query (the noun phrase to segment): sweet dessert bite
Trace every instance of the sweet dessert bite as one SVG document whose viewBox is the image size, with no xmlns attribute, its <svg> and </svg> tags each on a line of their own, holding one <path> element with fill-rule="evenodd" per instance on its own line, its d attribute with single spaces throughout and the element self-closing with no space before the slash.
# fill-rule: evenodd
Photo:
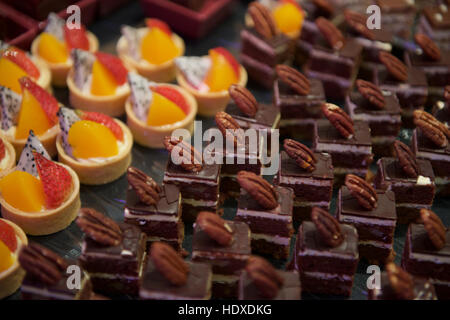
<svg viewBox="0 0 450 320">
<path fill-rule="evenodd" d="M 437 194 L 444 196 L 450 194 L 450 146 L 449 142 L 450 136 L 450 129 L 443 123 L 439 121 L 430 114 L 424 111 L 414 111 L 414 123 L 416 127 L 413 132 L 411 142 L 411 148 L 416 157 L 420 159 L 429 160 L 433 169 L 435 180 Z"/>
<path fill-rule="evenodd" d="M 137 296 L 141 285 L 143 272 L 146 263 L 146 235 L 136 226 L 125 223 L 118 223 L 101 213 L 92 208 L 82 208 L 76 223 L 85 234 L 83 240 L 79 262 L 84 269 L 90 276 L 95 291 L 102 294 L 114 296 L 119 295 L 128 295 Z"/>
<path fill-rule="evenodd" d="M 193 131 L 195 116 L 197 112 L 197 104 L 195 98 L 188 92 L 184 89 L 178 86 L 169 84 L 159 84 L 149 81 L 145 78 L 135 73 L 130 72 L 128 75 L 128 82 L 131 92 L 130 97 L 127 101 L 125 107 L 127 118 L 127 123 L 131 131 L 136 142 L 144 146 L 156 148 L 163 147 L 164 137 L 171 134 L 175 130 L 181 128 Z"/>
<path fill-rule="evenodd" d="M 94 296 L 92 284 L 88 275 L 80 267 L 76 261 L 70 261 L 63 258 L 54 252 L 36 243 L 31 243 L 20 250 L 18 259 L 22 268 L 26 271 L 26 275 L 21 287 L 22 298 L 26 300 L 89 300 Z M 73 276 L 73 271 L 70 271 L 70 267 L 78 268 L 81 279 L 80 284 L 80 288 L 71 288 L 66 284 L 70 281 L 69 277 Z"/>
<path fill-rule="evenodd" d="M 177 81 L 179 85 L 193 95 L 197 101 L 199 115 L 212 116 L 218 112 L 224 110 L 230 99 L 228 91 L 229 87 L 233 84 L 238 84 L 245 87 L 247 80 L 247 75 L 246 70 L 242 67 L 228 50 L 222 47 L 217 47 L 209 50 L 208 55 L 199 57 L 194 56 L 190 57 L 180 57 L 175 59 L 175 64 L 177 68 Z"/>
<path fill-rule="evenodd" d="M 273 16 L 269 9 L 261 3 L 255 1 L 249 4 L 248 13 L 253 23 L 253 27 L 244 27 L 240 33 L 241 41 L 241 60 L 243 65 L 246 69 L 252 81 L 268 89 L 271 89 L 276 78 L 275 67 L 279 64 L 290 64 L 293 59 L 293 53 L 291 47 L 291 39 L 286 35 L 278 30 Z"/>
<path fill-rule="evenodd" d="M 429 210 L 423 209 L 421 213 L 422 224 L 410 224 L 408 228 L 401 264 L 404 269 L 412 275 L 418 277 L 427 278 L 434 286 L 439 300 L 450 299 L 450 230 L 444 226 L 441 220 L 436 214 Z"/>
<path fill-rule="evenodd" d="M 151 248 L 148 261 L 143 276 L 142 284 L 139 293 L 140 298 L 146 300 L 209 300 L 211 297 L 211 290 L 213 274 L 210 265 L 206 263 L 192 262 L 184 261 L 180 255 L 170 246 L 161 242 L 154 242 Z"/>
<path fill-rule="evenodd" d="M 345 185 L 340 188 L 337 201 L 337 219 L 342 223 L 352 224 L 358 231 L 359 237 L 358 245 L 360 257 L 366 259 L 369 263 L 376 264 L 389 262 L 394 259 L 395 253 L 393 247 L 394 235 L 397 219 L 395 203 L 395 193 L 389 190 L 375 190 L 369 183 L 357 176 L 350 174 L 346 176 Z"/>
<path fill-rule="evenodd" d="M 291 237 L 293 233 L 292 216 L 294 197 L 293 189 L 279 186 L 273 186 L 267 181 L 259 175 L 246 171 L 240 171 L 237 176 L 237 180 L 241 187 L 241 191 L 238 201 L 238 206 L 235 221 L 241 221 L 246 223 L 249 227 L 251 231 L 251 240 L 252 252 L 271 256 L 277 259 L 287 259 L 289 256 Z"/>
<path fill-rule="evenodd" d="M 22 229 L 12 222 L 4 219 L 0 219 L 0 299 L 7 297 L 16 292 L 19 288 L 25 275 L 25 273 L 18 260 L 19 253 L 22 247 L 27 245 L 28 241 L 26 236 Z"/>
<path fill-rule="evenodd" d="M 75 172 L 61 163 L 53 162 L 42 144 L 31 130 L 29 136 L 16 167 L 4 173 L 0 180 L 0 199 L 2 216 L 20 226 L 29 235 L 47 235 L 63 230 L 74 220 L 80 207 L 79 181 Z"/>
<path fill-rule="evenodd" d="M 0 137 L 0 177 L 6 172 L 7 172 L 15 166 L 16 162 L 16 154 L 14 148 L 11 143 L 8 142 L 5 137 Z"/>
<path fill-rule="evenodd" d="M 443 3 L 439 6 L 428 6 L 424 8 L 419 18 L 419 22 L 417 27 L 418 31 L 427 34 L 430 38 L 434 40 L 439 47 L 444 50 L 450 50 L 450 38 L 449 34 L 450 28 L 450 4 L 446 3 L 448 4 Z"/>
<path fill-rule="evenodd" d="M 198 11 L 200 11 L 205 3 L 205 0 L 174 0 L 171 2 L 174 2 L 193 10 Z"/>
<path fill-rule="evenodd" d="M 450 127 L 450 85 L 448 85 L 443 89 L 442 99 L 439 99 L 434 105 L 432 109 L 432 115 L 439 121 L 443 123 L 448 127 Z"/>
<path fill-rule="evenodd" d="M 372 145 L 373 152 L 375 156 L 391 156 L 393 153 L 393 144 L 401 129 L 401 108 L 395 93 L 383 90 L 383 91 L 374 83 L 360 79 L 357 79 L 355 87 L 346 98 L 345 103 L 345 110 L 354 121 L 362 121 L 368 123 L 370 128 Z"/>
<path fill-rule="evenodd" d="M 340 223 L 325 210 L 318 208 L 313 208 L 311 216 L 311 221 L 304 221 L 299 228 L 296 240 L 294 259 L 294 267 L 299 273 L 303 292 L 348 296 L 351 295 L 354 277 L 359 260 L 358 245 L 358 233 L 356 228 L 351 225 Z"/>
<path fill-rule="evenodd" d="M 353 121 L 348 114 L 339 107 L 333 104 L 326 103 L 322 105 L 322 112 L 328 120 L 318 120 L 314 126 L 313 151 L 319 153 L 327 153 L 331 155 L 334 169 L 335 179 L 335 183 L 341 183 L 345 175 L 351 173 L 364 178 L 368 172 L 368 168 L 373 159 L 371 136 L 369 125 L 365 122 L 361 121 Z"/>
<path fill-rule="evenodd" d="M 166 149 L 169 153 L 169 157 L 163 179 L 164 184 L 172 184 L 178 187 L 181 193 L 183 213 L 182 218 L 184 222 L 192 223 L 196 220 L 197 216 L 200 211 L 210 211 L 218 213 L 219 205 L 219 196 L 220 174 L 221 165 L 214 163 L 210 164 L 204 163 L 202 156 L 194 147 L 187 142 L 171 136 L 165 139 L 164 144 Z"/>
<path fill-rule="evenodd" d="M 14 147 L 17 155 L 19 155 L 24 147 L 30 130 L 33 130 L 35 134 L 39 137 L 51 156 L 56 155 L 56 138 L 59 131 L 57 113 L 59 108 L 58 101 L 49 93 L 30 78 L 24 77 L 19 79 L 22 94 L 20 95 L 11 90 L 6 87 L 0 87 L 1 127 L 1 131 L 6 138 Z"/>
<path fill-rule="evenodd" d="M 377 164 L 378 168 L 374 183 L 377 189 L 391 190 L 395 193 L 396 205 L 396 210 L 399 223 L 406 224 L 417 221 L 419 217 L 421 209 L 431 209 L 433 202 L 436 189 L 433 170 L 430 161 L 421 159 L 417 159 L 409 147 L 397 139 L 394 143 L 396 158 L 388 157 L 384 157 L 378 160 Z"/>
<path fill-rule="evenodd" d="M 140 28 L 136 28 L 129 26 L 122 26 L 121 29 L 122 36 L 118 41 L 116 50 L 125 64 L 129 65 L 141 75 L 152 81 L 161 82 L 170 82 L 174 80 L 176 75 L 176 71 L 174 59 L 184 55 L 185 47 L 183 39 L 174 33 L 164 21 L 153 18 L 146 18 L 146 27 Z"/>
<path fill-rule="evenodd" d="M 410 37 L 416 14 L 416 7 L 414 1 L 404 0 L 376 0 L 375 3 L 380 7 L 381 11 L 380 13 L 383 18 L 383 25 L 382 29 L 384 29 L 390 32 L 398 37 L 408 40 Z"/>
<path fill-rule="evenodd" d="M 308 79 L 301 73 L 295 69 L 284 65 L 278 65 L 276 68 L 277 78 L 274 83 L 273 90 L 273 99 L 274 103 L 280 110 L 281 117 L 280 122 L 280 127 L 281 133 L 298 139 L 311 140 L 313 134 L 314 124 L 317 119 L 324 118 L 320 107 L 325 101 L 325 95 L 323 86 L 321 81 L 317 79 Z"/>
<path fill-rule="evenodd" d="M 123 63 L 121 59 L 113 55 L 102 52 L 97 52 L 93 53 L 82 49 L 71 49 L 70 56 L 73 61 L 73 66 L 67 77 L 67 84 L 69 91 L 69 100 L 71 105 L 75 108 L 86 111 L 90 111 L 101 112 L 110 116 L 121 116 L 125 111 L 125 103 L 130 93 L 130 88 L 127 82 L 128 66 Z"/>
<path fill-rule="evenodd" d="M 33 55 L 42 59 L 50 70 L 52 78 L 52 84 L 59 87 L 65 87 L 68 74 L 74 62 L 70 56 L 71 49 L 80 49 L 94 52 L 98 50 L 99 43 L 97 37 L 92 33 L 86 30 L 85 26 L 81 24 L 78 28 L 73 28 L 69 27 L 65 20 L 61 18 L 55 13 L 51 12 L 48 16 L 46 25 L 43 31 L 33 42 L 31 46 L 31 51 Z"/>
<path fill-rule="evenodd" d="M 240 275 L 246 265 L 251 253 L 250 236 L 250 231 L 248 225 L 242 222 L 222 220 L 216 213 L 203 211 L 199 214 L 194 227 L 192 247 L 192 260 L 195 262 L 201 262 L 210 264 L 212 268 L 212 294 L 214 298 L 236 298 L 238 295 L 238 284 Z"/>
<path fill-rule="evenodd" d="M 57 148 L 59 160 L 73 169 L 79 176 L 81 183 L 92 185 L 101 185 L 115 180 L 125 173 L 131 162 L 131 151 L 133 143 L 132 135 L 129 129 L 120 120 L 114 119 L 102 113 L 77 110 L 73 110 L 65 107 L 61 107 L 58 114 L 61 131 L 57 139 Z"/>
<path fill-rule="evenodd" d="M 385 270 L 381 275 L 381 279 L 380 288 L 368 289 L 368 299 L 371 300 L 437 300 L 437 298 L 433 284 L 428 280 L 418 277 L 414 277 L 400 267 L 391 262 L 386 265 Z"/>
<path fill-rule="evenodd" d="M 301 288 L 299 276 L 296 272 L 288 272 L 275 269 L 267 260 L 257 256 L 251 256 L 247 263 L 245 270 L 240 276 L 239 285 L 239 300 L 261 300 L 265 299 L 276 300 L 301 300 Z"/>
<path fill-rule="evenodd" d="M 181 218 L 182 213 L 181 200 L 181 194 L 178 187 L 172 184 L 159 185 L 150 177 L 140 170 L 134 167 L 128 167 L 127 174 L 128 186 L 126 196 L 126 200 L 124 212 L 124 222 L 138 226 L 147 236 L 147 247 L 149 248 L 151 243 L 160 241 L 169 244 L 178 251 L 182 250 L 182 245 L 184 238 L 184 225 Z"/>
<path fill-rule="evenodd" d="M 285 139 L 283 145 L 285 150 L 281 152 L 279 169 L 274 179 L 274 184 L 279 186 L 292 188 L 294 192 L 293 217 L 295 222 L 300 222 L 304 220 L 310 220 L 310 214 L 313 207 L 319 207 L 325 210 L 329 210 L 333 189 L 333 168 L 331 156 L 325 153 L 314 153 L 306 146 L 292 139 Z"/>
</svg>

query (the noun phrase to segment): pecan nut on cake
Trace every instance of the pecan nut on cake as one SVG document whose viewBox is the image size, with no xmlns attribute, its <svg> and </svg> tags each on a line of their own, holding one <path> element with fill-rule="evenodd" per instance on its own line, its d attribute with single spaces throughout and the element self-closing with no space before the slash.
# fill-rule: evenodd
<svg viewBox="0 0 450 320">
<path fill-rule="evenodd" d="M 439 47 L 445 50 L 450 50 L 450 5 L 447 1 L 446 5 L 445 2 L 438 6 L 428 6 L 424 8 L 419 18 L 418 31 L 427 34 L 430 38 L 434 40 Z"/>
</svg>

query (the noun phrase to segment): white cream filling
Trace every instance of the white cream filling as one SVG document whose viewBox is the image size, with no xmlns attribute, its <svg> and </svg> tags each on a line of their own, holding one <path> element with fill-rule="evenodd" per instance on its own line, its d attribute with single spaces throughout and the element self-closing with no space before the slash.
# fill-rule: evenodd
<svg viewBox="0 0 450 320">
<path fill-rule="evenodd" d="M 387 249 L 391 249 L 393 246 L 393 244 L 391 243 L 386 243 L 378 241 L 372 240 L 359 240 L 358 243 L 360 245 L 368 245 L 373 246 L 379 248 Z"/>
<path fill-rule="evenodd" d="M 262 240 L 280 245 L 284 245 L 286 246 L 290 244 L 291 237 L 283 237 L 276 235 L 269 235 L 265 234 L 251 233 L 251 239 L 254 240 Z"/>
<path fill-rule="evenodd" d="M 356 222 L 364 224 L 376 225 L 381 226 L 386 226 L 395 227 L 396 223 L 396 221 L 394 220 L 390 220 L 382 219 L 374 217 L 375 218 L 370 218 L 355 216 L 350 216 L 343 214 L 341 214 L 339 220 L 346 223 L 350 223 Z M 376 219 L 378 220 L 373 220 Z"/>
<path fill-rule="evenodd" d="M 171 215 L 151 214 L 145 214 L 141 215 L 137 214 L 132 214 L 127 207 L 124 211 L 124 217 L 127 218 L 137 219 L 141 220 L 154 221 L 176 222 L 180 221 L 179 220 L 179 217 Z"/>
<path fill-rule="evenodd" d="M 237 214 L 237 216 L 242 217 L 253 217 L 264 218 L 272 220 L 279 220 L 288 223 L 292 220 L 292 216 L 288 215 L 283 215 L 279 214 L 280 212 L 280 205 L 279 205 L 274 209 L 266 212 L 260 211 L 249 210 L 243 209 L 238 209 Z"/>
<path fill-rule="evenodd" d="M 328 207 L 329 209 L 330 202 L 328 201 L 311 202 L 307 201 L 302 201 L 294 200 L 294 207 L 314 207 L 312 206 Z"/>
<path fill-rule="evenodd" d="M 431 160 L 447 161 L 450 162 L 450 154 L 439 154 L 430 152 L 422 151 L 418 151 L 417 153 L 417 157 L 419 158 L 423 158 Z"/>
<path fill-rule="evenodd" d="M 217 185 L 217 181 L 201 180 L 189 178 L 189 180 L 186 180 L 186 178 L 170 177 L 172 176 L 165 175 L 164 179 L 164 183 L 169 182 L 175 182 L 173 181 L 182 182 L 185 184 L 198 183 L 200 183 L 206 185 L 212 185 L 216 186 Z"/>
<path fill-rule="evenodd" d="M 217 206 L 218 202 L 219 201 L 205 200 L 187 199 L 183 198 L 182 203 L 188 204 L 194 206 L 205 206 L 210 207 Z"/>
<path fill-rule="evenodd" d="M 344 153 L 351 152 L 355 154 L 371 154 L 372 152 L 372 148 L 371 146 L 351 145 L 335 143 L 330 143 L 318 142 L 316 146 L 316 151 L 319 152 L 335 152 Z"/>
<path fill-rule="evenodd" d="M 328 180 L 321 180 L 312 178 L 304 177 L 288 177 L 284 176 L 280 178 L 280 183 L 283 184 L 297 184 L 315 186 L 328 186 L 332 185 L 332 179 Z"/>
<path fill-rule="evenodd" d="M 4 157 L 0 162 L 0 171 L 6 169 L 6 166 L 9 162 L 11 157 L 9 153 L 10 152 L 5 152 L 5 156 Z"/>
<path fill-rule="evenodd" d="M 309 272 L 303 271 L 302 273 L 306 276 L 310 277 L 311 278 L 316 278 L 326 280 L 334 280 L 349 281 L 353 281 L 353 276 L 346 275 L 342 274 L 326 273 L 318 272 Z"/>
</svg>

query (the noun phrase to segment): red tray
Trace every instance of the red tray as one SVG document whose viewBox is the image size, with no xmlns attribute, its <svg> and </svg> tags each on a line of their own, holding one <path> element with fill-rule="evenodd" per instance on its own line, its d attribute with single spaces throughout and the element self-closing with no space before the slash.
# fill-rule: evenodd
<svg viewBox="0 0 450 320">
<path fill-rule="evenodd" d="M 195 11 L 173 2 L 165 0 L 140 0 L 141 5 L 146 15 L 150 17 L 156 17 L 167 22 L 176 32 L 192 38 L 201 38 L 214 28 L 214 27 L 230 13 L 235 0 L 207 0 L 200 11 Z"/>
<path fill-rule="evenodd" d="M 33 40 L 38 32 L 37 23 L 35 20 L 19 12 L 8 5 L 0 2 L 0 39 L 7 42 L 12 45 L 16 46 L 25 50 L 28 50 Z"/>
</svg>

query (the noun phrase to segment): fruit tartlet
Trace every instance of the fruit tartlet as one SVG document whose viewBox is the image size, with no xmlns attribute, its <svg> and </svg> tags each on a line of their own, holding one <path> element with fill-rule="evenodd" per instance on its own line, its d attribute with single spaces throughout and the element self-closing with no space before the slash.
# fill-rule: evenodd
<svg viewBox="0 0 450 320">
<path fill-rule="evenodd" d="M 67 78 L 67 84 L 69 91 L 69 98 L 71 105 L 75 108 L 86 111 L 100 112 L 114 117 L 122 115 L 124 111 L 125 102 L 129 95 L 130 91 L 127 81 L 128 70 L 120 59 L 113 55 L 101 52 L 92 53 L 81 49 L 72 49 L 71 54 L 71 58 L 73 61 L 73 68 L 71 69 Z"/>
<path fill-rule="evenodd" d="M 53 162 L 43 145 L 31 130 L 25 146 L 16 167 L 10 170 L 0 179 L 0 200 L 2 217 L 13 222 L 23 229 L 25 233 L 32 235 L 48 235 L 65 229 L 76 217 L 81 205 L 79 192 L 80 186 L 77 174 L 69 167 L 61 163 Z"/>
<path fill-rule="evenodd" d="M 137 71 L 141 75 L 152 81 L 159 82 L 170 82 L 175 79 L 176 72 L 174 62 L 174 58 L 184 55 L 185 47 L 183 39 L 171 31 L 170 27 L 163 21 L 156 19 L 146 19 L 146 27 L 142 28 L 135 28 L 128 26 L 122 26 L 122 36 L 118 41 L 116 51 L 124 63 Z"/>
<path fill-rule="evenodd" d="M 57 113 L 59 105 L 56 99 L 42 87 L 40 86 L 29 77 L 21 77 L 18 82 L 21 88 L 21 95 L 6 87 L 0 86 L 1 133 L 13 146 L 18 157 L 24 147 L 30 130 L 33 130 L 51 156 L 56 155 L 56 148 L 55 144 L 57 135 L 59 132 Z"/>
<path fill-rule="evenodd" d="M 25 275 L 25 271 L 20 266 L 18 259 L 18 255 L 22 246 L 26 246 L 28 242 L 26 235 L 20 227 L 10 221 L 0 218 L 0 299 L 7 297 L 17 291 L 21 285 L 23 279 Z"/>
<path fill-rule="evenodd" d="M 128 81 L 131 92 L 130 97 L 126 103 L 127 124 L 131 131 L 136 142 L 144 146 L 154 148 L 163 148 L 164 137 L 171 134 L 173 130 L 181 128 L 187 129 L 192 133 L 194 126 L 194 121 L 197 110 L 197 103 L 193 96 L 186 90 L 176 85 L 166 84 L 159 84 L 149 81 L 145 78 L 135 73 L 128 73 Z"/>
<path fill-rule="evenodd" d="M 209 50 L 208 56 L 196 57 L 180 57 L 175 59 L 175 63 L 177 68 L 177 80 L 180 86 L 184 88 L 196 98 L 198 105 L 198 114 L 206 116 L 213 116 L 218 112 L 224 110 L 230 99 L 228 88 L 233 84 L 238 84 L 245 87 L 247 80 L 247 71 L 240 65 L 229 51 L 222 47 L 218 47 Z"/>
<path fill-rule="evenodd" d="M 52 77 L 52 85 L 59 87 L 65 87 L 68 74 L 73 65 L 73 61 L 70 56 L 71 49 L 81 49 L 93 52 L 97 52 L 99 45 L 98 40 L 95 35 L 85 29 L 83 25 L 78 28 L 70 29 L 64 20 L 54 13 L 50 13 L 47 20 L 47 24 L 44 30 L 33 42 L 31 46 L 31 51 L 34 56 L 38 57 L 44 61 L 50 70 Z"/>
<path fill-rule="evenodd" d="M 16 155 L 15 150 L 11 143 L 9 143 L 7 139 L 4 137 L 0 136 L 0 177 L 2 177 L 5 172 L 6 172 L 15 166 L 16 162 Z"/>
<path fill-rule="evenodd" d="M 91 185 L 99 185 L 108 183 L 115 180 L 125 173 L 131 162 L 131 151 L 133 143 L 133 138 L 131 132 L 125 124 L 102 113 L 68 109 L 63 106 L 58 113 L 61 130 L 56 143 L 58 153 L 59 161 L 69 166 L 77 173 L 81 183 Z"/>
<path fill-rule="evenodd" d="M 0 40 L 0 85 L 8 88 L 18 94 L 21 94 L 21 86 L 18 80 L 23 77 L 29 77 L 45 89 L 51 92 L 51 75 L 50 71 L 44 62 L 40 59 L 34 56 L 32 56 L 18 48 L 11 46 Z"/>
</svg>

